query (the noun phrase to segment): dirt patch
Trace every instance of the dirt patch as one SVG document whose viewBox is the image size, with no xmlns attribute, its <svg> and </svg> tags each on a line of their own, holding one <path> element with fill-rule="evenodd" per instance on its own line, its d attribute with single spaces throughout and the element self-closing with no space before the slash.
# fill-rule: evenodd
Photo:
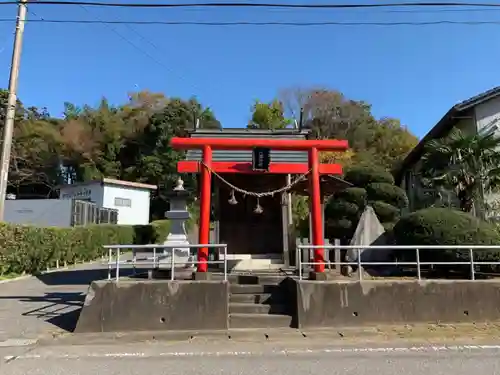
<svg viewBox="0 0 500 375">
<path fill-rule="evenodd" d="M 322 339 L 331 339 L 337 341 L 356 343 L 364 342 L 367 343 L 392 343 L 400 341 L 416 343 L 470 343 L 491 342 L 500 339 L 500 322 L 493 323 L 451 324 L 428 324 L 366 327 L 350 327 L 340 328 L 333 330 L 303 330 L 304 334 L 309 338 Z"/>
</svg>

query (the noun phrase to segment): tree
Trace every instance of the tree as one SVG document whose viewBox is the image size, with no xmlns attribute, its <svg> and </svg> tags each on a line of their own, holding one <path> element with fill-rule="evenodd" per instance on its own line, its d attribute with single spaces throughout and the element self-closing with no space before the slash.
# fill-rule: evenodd
<svg viewBox="0 0 500 375">
<path fill-rule="evenodd" d="M 293 122 L 289 119 L 285 118 L 283 106 L 281 102 L 277 100 L 274 100 L 268 103 L 260 102 L 257 99 L 252 107 L 252 117 L 247 126 L 247 128 L 254 129 L 284 129 Z"/>
<path fill-rule="evenodd" d="M 352 149 L 349 149 L 343 152 L 324 152 L 320 153 L 320 158 L 322 163 L 339 164 L 345 169 L 353 165 L 356 155 Z"/>
<path fill-rule="evenodd" d="M 336 193 L 328 200 L 325 211 L 326 231 L 327 237 L 332 240 L 337 238 L 347 243 L 352 237 L 355 231 L 361 216 L 367 205 L 372 206 L 379 220 L 386 229 L 390 229 L 394 226 L 400 215 L 400 210 L 408 206 L 408 201 L 405 191 L 394 185 L 394 179 L 390 173 L 380 168 L 353 166 L 346 171 L 344 179 L 354 186 Z"/>
<path fill-rule="evenodd" d="M 86 105 L 81 108 L 69 103 L 65 103 L 65 119 L 62 123 L 60 129 L 64 150 L 63 166 L 66 173 L 68 182 L 75 182 L 86 181 L 102 177 L 109 177 L 120 178 L 120 164 L 117 158 L 120 152 L 123 143 L 123 139 L 129 132 L 134 130 L 127 127 L 119 107 L 110 105 L 106 99 L 102 98 L 96 109 Z"/>
<path fill-rule="evenodd" d="M 376 119 L 371 112 L 371 106 L 363 101 L 357 101 L 346 98 L 341 92 L 322 87 L 302 88 L 296 88 L 283 89 L 279 95 L 287 114 L 298 120 L 303 109 L 303 127 L 311 129 L 312 136 L 319 139 L 346 139 L 353 153 L 351 158 L 352 163 L 379 166 L 389 170 L 394 168 L 418 142 L 417 138 L 413 135 L 395 119 L 389 118 Z"/>
<path fill-rule="evenodd" d="M 493 133 L 467 135 L 455 127 L 445 138 L 429 141 L 426 146 L 421 172 L 424 185 L 438 190 L 443 189 L 454 191 L 459 201 L 461 211 L 471 212 L 483 192 L 497 192 L 500 187 L 500 138 Z"/>
<path fill-rule="evenodd" d="M 56 120 L 51 119 L 46 109 L 34 107 L 25 108 L 22 102 L 18 98 L 16 108 L 14 129 L 9 169 L 8 192 L 24 197 L 49 197 L 55 186 L 61 182 L 59 170 L 57 169 L 60 146 Z M 0 90 L 0 132 L 3 136 L 8 96 L 8 90 Z"/>
<path fill-rule="evenodd" d="M 166 101 L 164 106 L 151 114 L 146 124 L 137 131 L 127 137 L 118 156 L 121 167 L 121 175 L 123 179 L 154 184 L 159 187 L 157 194 L 152 199 L 152 206 L 151 213 L 154 218 L 163 218 L 165 212 L 168 208 L 168 198 L 167 194 L 175 185 L 178 175 L 176 166 L 178 161 L 184 157 L 184 152 L 172 149 L 170 142 L 173 136 L 186 136 L 188 130 L 193 129 L 197 120 L 199 128 L 220 128 L 220 123 L 209 108 L 205 108 L 193 98 L 187 101 L 177 98 L 171 98 Z M 196 176 L 183 176 L 186 188 L 196 192 Z"/>
</svg>

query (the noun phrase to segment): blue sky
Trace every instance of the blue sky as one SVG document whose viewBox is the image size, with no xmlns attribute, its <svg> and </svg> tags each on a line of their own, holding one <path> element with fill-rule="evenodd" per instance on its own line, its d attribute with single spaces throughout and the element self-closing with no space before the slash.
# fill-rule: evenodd
<svg viewBox="0 0 500 375">
<path fill-rule="evenodd" d="M 480 26 L 455 25 L 382 27 L 364 26 L 291 27 L 275 26 L 256 27 L 142 26 L 27 23 L 20 75 L 19 96 L 27 105 L 47 106 L 52 115 L 60 116 L 64 100 L 79 104 L 96 104 L 103 95 L 116 104 L 126 101 L 128 92 L 144 89 L 172 96 L 188 97 L 194 95 L 205 105 L 210 106 L 225 127 L 245 126 L 249 118 L 251 104 L 255 99 L 270 100 L 284 87 L 295 86 L 323 85 L 342 91 L 350 98 L 364 100 L 372 104 L 376 117 L 388 116 L 398 118 L 418 136 L 423 136 L 453 104 L 500 84 L 500 47 L 500 25 Z M 87 7 L 31 5 L 28 19 L 41 19 L 235 21 L 277 21 L 316 22 L 321 21 L 386 22 L 390 21 L 481 20 L 500 21 L 500 10 L 462 12 L 398 11 L 365 9 L 353 11 L 256 9 L 111 9 Z M 7 87 L 11 55 L 14 22 L 2 22 L 0 26 L 0 87 Z M 15 6 L 1 6 L 0 18 L 16 18 Z M 139 45 L 140 50 L 129 44 Z"/>
</svg>

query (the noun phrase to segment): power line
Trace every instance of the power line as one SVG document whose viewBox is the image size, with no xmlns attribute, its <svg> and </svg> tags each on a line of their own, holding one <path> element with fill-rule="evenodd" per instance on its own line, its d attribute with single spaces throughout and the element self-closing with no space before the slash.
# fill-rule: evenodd
<svg viewBox="0 0 500 375">
<path fill-rule="evenodd" d="M 130 45 L 144 55 L 163 68 L 168 70 L 168 67 L 148 52 L 140 47 L 140 46 L 136 44 L 116 30 L 115 28 L 111 26 L 112 24 L 105 22 L 95 15 L 93 15 L 85 6 L 81 5 L 79 6 L 92 16 L 96 18 L 96 20 L 90 20 L 88 23 L 102 24 L 114 33 L 121 39 Z M 44 20 L 40 22 L 47 22 L 47 20 Z"/>
<path fill-rule="evenodd" d="M 97 20 L 89 22 L 101 24 L 105 26 L 119 37 L 141 53 L 166 70 L 171 72 L 175 74 L 172 68 L 163 63 L 162 61 L 157 59 L 151 54 L 147 51 L 123 35 L 115 28 L 111 26 L 112 24 L 108 23 L 92 13 L 92 12 L 82 5 L 81 8 L 91 15 L 97 19 Z M 148 38 L 141 33 L 136 30 L 128 23 L 118 20 L 113 24 L 122 24 L 124 25 L 141 39 L 151 45 L 157 51 L 161 49 L 158 45 Z M 196 86 L 193 87 L 197 88 Z"/>
<path fill-rule="evenodd" d="M 61 20 L 41 19 L 39 20 L 29 20 L 28 23 L 77 24 L 132 25 L 143 25 L 186 26 L 278 26 L 301 27 L 328 26 L 378 26 L 382 27 L 387 26 L 420 26 L 443 25 L 462 25 L 469 26 L 492 25 L 500 25 L 500 21 L 454 21 L 450 20 L 428 21 L 420 21 L 374 22 L 337 22 L 333 21 L 315 22 L 269 22 L 265 21 L 261 22 L 244 21 L 222 22 L 175 21 L 132 21 L 110 20 Z M 135 48 L 141 48 L 114 30 L 121 38 L 126 40 L 129 44 L 133 44 Z M 0 23 L 9 22 L 13 22 L 16 20 L 10 19 L 0 19 Z M 136 35 L 139 32 L 135 31 Z"/>
<path fill-rule="evenodd" d="M 109 7 L 136 8 L 187 8 L 200 7 L 223 8 L 244 8 L 242 7 L 265 8 L 328 9 L 370 8 L 399 7 L 500 7 L 500 3 L 482 3 L 460 2 L 405 2 L 365 4 L 356 3 L 352 4 L 300 4 L 266 3 L 240 2 L 242 3 L 223 3 L 219 2 L 207 3 L 123 3 L 105 2 L 65 1 L 57 1 L 39 0 L 34 4 L 39 5 L 61 5 Z M 0 1 L 0 5 L 11 5 L 18 4 L 18 1 L 10 0 L 6 1 Z"/>
</svg>

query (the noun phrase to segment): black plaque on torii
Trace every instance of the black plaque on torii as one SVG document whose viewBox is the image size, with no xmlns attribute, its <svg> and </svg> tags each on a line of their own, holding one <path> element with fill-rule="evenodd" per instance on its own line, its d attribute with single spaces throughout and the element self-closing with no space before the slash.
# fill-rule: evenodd
<svg viewBox="0 0 500 375">
<path fill-rule="evenodd" d="M 255 171 L 264 171 L 268 173 L 271 160 L 270 154 L 270 150 L 271 149 L 267 148 L 258 147 L 253 149 L 252 158 L 252 169 Z"/>
</svg>

